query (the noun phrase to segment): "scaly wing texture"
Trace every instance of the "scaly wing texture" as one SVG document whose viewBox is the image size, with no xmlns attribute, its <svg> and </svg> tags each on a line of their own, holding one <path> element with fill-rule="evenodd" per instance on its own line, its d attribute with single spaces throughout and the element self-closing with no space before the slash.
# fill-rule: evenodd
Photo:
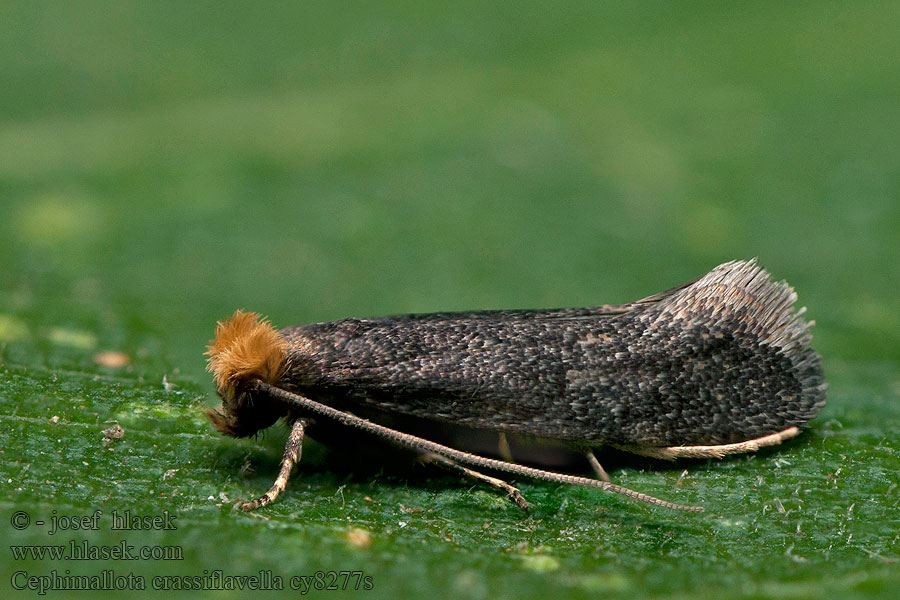
<svg viewBox="0 0 900 600">
<path fill-rule="evenodd" d="M 784 282 L 774 282 L 754 261 L 725 263 L 695 282 L 622 307 L 549 311 L 498 311 L 338 321 L 282 330 L 291 345 L 284 384 L 289 389 L 350 407 L 357 401 L 384 410 L 478 427 L 485 427 L 555 439 L 641 446 L 732 443 L 772 433 L 811 420 L 824 405 L 826 389 L 819 356 L 810 348 L 808 324 L 794 308 L 795 294 Z"/>
</svg>

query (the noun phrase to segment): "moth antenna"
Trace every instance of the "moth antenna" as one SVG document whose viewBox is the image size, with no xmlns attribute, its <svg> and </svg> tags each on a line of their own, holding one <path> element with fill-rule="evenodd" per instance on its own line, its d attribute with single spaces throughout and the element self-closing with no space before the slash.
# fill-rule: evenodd
<svg viewBox="0 0 900 600">
<path fill-rule="evenodd" d="M 485 457 L 458 450 L 441 444 L 383 426 L 262 381 L 258 380 L 252 384 L 258 390 L 280 399 L 288 403 L 380 437 L 411 449 L 436 454 L 476 466 L 483 467 L 552 482 L 588 486 L 623 495 L 653 505 L 675 510 L 694 512 L 703 512 L 703 507 L 676 504 L 608 482 L 579 476 L 553 472 Z"/>
</svg>

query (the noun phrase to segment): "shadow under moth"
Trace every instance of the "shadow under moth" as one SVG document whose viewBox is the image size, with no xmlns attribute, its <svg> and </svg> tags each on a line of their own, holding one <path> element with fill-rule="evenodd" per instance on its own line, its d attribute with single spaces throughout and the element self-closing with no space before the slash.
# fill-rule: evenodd
<svg viewBox="0 0 900 600">
<path fill-rule="evenodd" d="M 826 386 L 819 355 L 810 348 L 811 333 L 803 309 L 795 310 L 796 293 L 784 282 L 774 282 L 755 261 L 726 262 L 693 282 L 626 304 L 583 308 L 433 313 L 344 320 L 275 329 L 257 314 L 239 311 L 218 326 L 207 352 L 222 406 L 206 412 L 215 429 L 226 435 L 246 438 L 284 418 L 291 429 L 275 485 L 258 499 L 240 504 L 245 511 L 270 504 L 284 489 L 293 466 L 299 461 L 304 434 L 329 421 L 361 430 L 418 453 L 426 460 L 504 491 L 524 510 L 529 506 L 517 488 L 474 467 L 556 482 L 590 486 L 667 508 L 694 511 L 703 509 L 665 501 L 613 484 L 592 452 L 602 445 L 653 458 L 718 458 L 778 444 L 794 436 L 825 404 Z M 555 443 L 586 457 L 598 477 L 594 479 L 514 463 L 506 437 L 519 435 Z M 494 435 L 500 459 L 461 450 L 385 424 L 396 416 Z"/>
</svg>

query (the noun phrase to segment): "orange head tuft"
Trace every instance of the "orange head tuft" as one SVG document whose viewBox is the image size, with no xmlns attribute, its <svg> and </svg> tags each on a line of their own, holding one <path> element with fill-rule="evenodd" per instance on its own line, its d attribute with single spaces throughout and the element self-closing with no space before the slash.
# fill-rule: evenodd
<svg viewBox="0 0 900 600">
<path fill-rule="evenodd" d="M 280 415 L 272 417 L 259 402 L 254 403 L 247 398 L 246 385 L 256 380 L 277 384 L 285 369 L 288 353 L 288 343 L 270 323 L 257 313 L 250 313 L 237 310 L 231 318 L 218 323 L 215 332 L 215 338 L 207 348 L 208 362 L 207 369 L 213 373 L 217 390 L 223 401 L 221 411 L 207 410 L 207 415 L 218 430 L 228 435 L 244 437 L 272 424 Z"/>
</svg>

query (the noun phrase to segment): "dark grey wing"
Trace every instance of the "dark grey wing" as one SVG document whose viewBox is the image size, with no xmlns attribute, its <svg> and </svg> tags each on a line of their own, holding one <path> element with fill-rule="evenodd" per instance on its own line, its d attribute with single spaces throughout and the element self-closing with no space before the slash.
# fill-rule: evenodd
<svg viewBox="0 0 900 600">
<path fill-rule="evenodd" d="M 824 403 L 825 389 L 819 357 L 809 347 L 808 324 L 793 311 L 794 293 L 783 283 L 772 283 L 763 270 L 752 262 L 723 264 L 700 280 L 631 304 L 621 312 L 605 310 L 596 315 L 538 311 L 498 311 L 343 321 L 308 326 L 291 331 L 302 342 L 292 359 L 292 368 L 310 383 L 300 393 L 323 396 L 334 402 L 362 403 L 386 411 L 555 439 L 643 446 L 689 445 L 731 443 L 765 435 L 812 419 Z"/>
</svg>

